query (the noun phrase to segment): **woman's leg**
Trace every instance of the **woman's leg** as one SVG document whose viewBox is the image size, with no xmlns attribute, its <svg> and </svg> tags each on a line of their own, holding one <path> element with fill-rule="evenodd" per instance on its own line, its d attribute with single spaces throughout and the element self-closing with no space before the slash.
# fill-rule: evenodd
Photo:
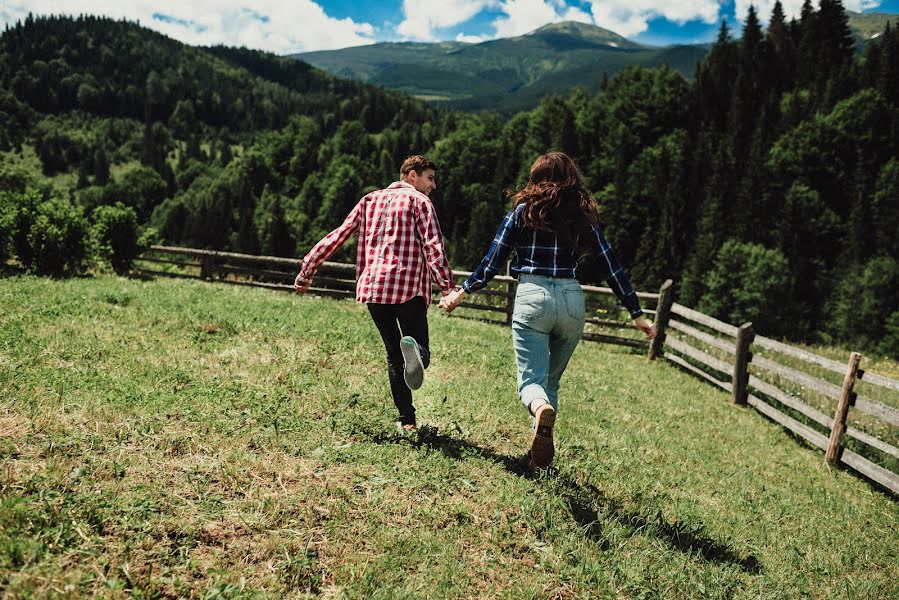
<svg viewBox="0 0 899 600">
<path fill-rule="evenodd" d="M 579 285 L 575 283 L 563 286 L 560 296 L 557 300 L 557 308 L 558 312 L 556 326 L 549 338 L 549 361 L 546 390 L 548 398 L 554 409 L 558 410 L 558 394 L 561 378 L 575 349 L 582 338 L 585 320 L 585 312 L 583 292 Z"/>
<path fill-rule="evenodd" d="M 545 285 L 529 282 L 523 277 L 517 290 L 512 318 L 512 334 L 518 373 L 518 386 L 519 396 L 524 406 L 529 408 L 535 400 L 548 401 L 546 390 L 549 365 L 549 333 L 553 326 L 554 312 L 551 292 Z"/>
<path fill-rule="evenodd" d="M 518 375 L 518 390 L 521 401 L 526 408 L 530 409 L 531 404 L 536 400 L 543 402 L 548 400 L 546 389 L 549 364 L 549 334 L 532 328 L 527 324 L 513 319 L 512 328 L 513 345 L 515 352 Z"/>
</svg>

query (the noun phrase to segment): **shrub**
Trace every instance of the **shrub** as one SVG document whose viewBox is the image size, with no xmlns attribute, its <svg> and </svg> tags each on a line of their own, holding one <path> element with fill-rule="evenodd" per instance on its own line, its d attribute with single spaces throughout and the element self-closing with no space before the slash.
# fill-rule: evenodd
<svg viewBox="0 0 899 600">
<path fill-rule="evenodd" d="M 879 342 L 878 350 L 883 354 L 895 360 L 899 360 L 899 309 L 890 315 L 886 320 L 884 325 L 885 333 L 883 339 Z"/>
<path fill-rule="evenodd" d="M 15 207 L 12 201 L 13 194 L 6 192 L 0 192 L 0 265 L 6 261 L 10 256 L 12 248 L 15 220 Z"/>
<path fill-rule="evenodd" d="M 27 214 L 29 207 L 21 207 L 18 213 L 18 228 L 16 239 L 16 251 L 23 265 L 39 274 L 58 276 L 75 274 L 83 269 L 87 256 L 88 224 L 80 209 L 71 205 L 67 200 L 52 199 L 37 204 L 31 215 Z"/>
<path fill-rule="evenodd" d="M 93 223 L 91 229 L 91 237 L 99 257 L 108 262 L 116 273 L 123 274 L 129 271 L 140 250 L 139 243 L 139 231 L 137 215 L 134 209 L 120 203 L 110 206 L 100 206 L 93 213 Z"/>
<path fill-rule="evenodd" d="M 735 325 L 748 321 L 752 321 L 756 332 L 766 335 L 782 335 L 789 325 L 791 282 L 789 265 L 783 254 L 776 250 L 769 250 L 760 245 L 728 240 L 719 250 L 705 281 L 707 291 L 700 300 L 698 309 Z"/>
</svg>

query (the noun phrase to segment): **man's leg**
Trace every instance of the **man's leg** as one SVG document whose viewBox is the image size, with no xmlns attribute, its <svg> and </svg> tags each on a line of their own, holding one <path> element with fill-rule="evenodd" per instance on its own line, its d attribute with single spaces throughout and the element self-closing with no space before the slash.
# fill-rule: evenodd
<svg viewBox="0 0 899 600">
<path fill-rule="evenodd" d="M 430 362 L 429 341 L 429 333 L 427 317 L 427 305 L 422 297 L 418 296 L 402 304 L 397 305 L 397 317 L 403 336 L 411 336 L 417 342 L 421 355 L 423 367 L 427 368 Z"/>
<path fill-rule="evenodd" d="M 401 425 L 416 425 L 415 410 L 412 400 L 412 393 L 405 383 L 403 376 L 403 358 L 400 346 L 401 336 L 397 321 L 396 305 L 369 303 L 367 307 L 384 343 L 387 354 L 387 365 L 391 391 L 395 405 L 399 413 L 399 421 Z"/>
</svg>

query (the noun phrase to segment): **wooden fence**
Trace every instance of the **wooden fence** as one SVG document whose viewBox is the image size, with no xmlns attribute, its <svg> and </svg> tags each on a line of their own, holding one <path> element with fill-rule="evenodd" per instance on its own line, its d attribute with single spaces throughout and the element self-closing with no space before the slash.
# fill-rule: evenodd
<svg viewBox="0 0 899 600">
<path fill-rule="evenodd" d="M 644 351 L 650 359 L 661 357 L 729 392 L 734 405 L 749 405 L 794 434 L 824 451 L 828 465 L 845 465 L 899 495 L 899 409 L 898 394 L 890 396 L 892 405 L 880 401 L 899 389 L 899 381 L 868 373 L 859 367 L 861 356 L 852 352 L 846 364 L 755 334 L 750 323 L 737 327 L 674 302 L 672 283 L 669 279 L 657 293 L 637 292 L 647 314 L 653 317 L 657 331 L 656 339 L 647 344 L 622 310 L 610 288 L 583 286 L 588 317 L 583 339 L 626 346 Z M 142 274 L 193 278 L 290 291 L 301 262 L 293 259 L 155 245 L 139 259 L 138 269 Z M 508 276 L 497 276 L 488 287 L 460 305 L 481 318 L 507 324 L 511 322 L 517 280 Z M 355 265 L 325 262 L 317 273 L 310 293 L 341 298 L 355 297 Z M 855 391 L 861 381 L 870 389 L 870 396 Z M 842 375 L 841 386 L 826 379 L 834 374 Z M 454 276 L 463 281 L 470 273 L 456 271 Z M 850 408 L 856 422 L 850 427 Z M 892 444 L 874 434 L 889 438 Z"/>
</svg>

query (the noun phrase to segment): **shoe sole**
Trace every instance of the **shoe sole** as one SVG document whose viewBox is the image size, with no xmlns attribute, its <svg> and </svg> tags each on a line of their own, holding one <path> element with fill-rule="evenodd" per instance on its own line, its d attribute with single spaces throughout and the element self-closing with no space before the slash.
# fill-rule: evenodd
<svg viewBox="0 0 899 600">
<path fill-rule="evenodd" d="M 406 336 L 401 339 L 400 345 L 404 360 L 404 380 L 407 386 L 412 390 L 418 389 L 423 385 L 424 377 L 424 368 L 417 342 L 411 336 Z"/>
<path fill-rule="evenodd" d="M 542 468 L 548 467 L 552 463 L 554 456 L 553 429 L 556 416 L 555 411 L 550 404 L 545 404 L 537 409 L 535 416 L 535 426 L 531 444 L 531 462 L 535 467 Z"/>
</svg>

